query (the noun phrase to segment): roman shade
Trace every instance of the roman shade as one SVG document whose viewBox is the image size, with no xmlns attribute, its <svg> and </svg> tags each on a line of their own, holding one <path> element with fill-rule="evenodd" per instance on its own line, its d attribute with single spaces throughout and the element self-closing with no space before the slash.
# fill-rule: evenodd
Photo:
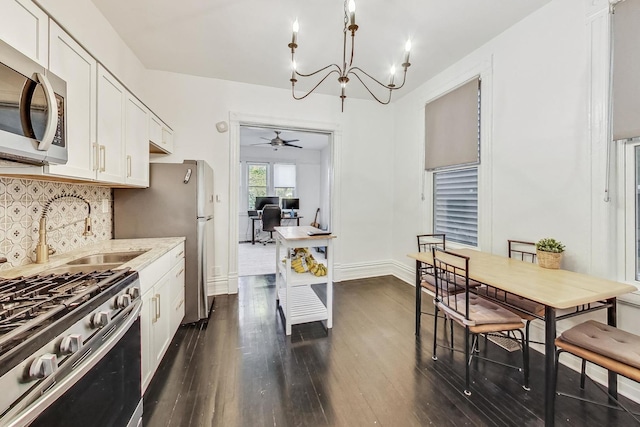
<svg viewBox="0 0 640 427">
<path fill-rule="evenodd" d="M 479 163 L 479 99 L 480 81 L 478 77 L 470 81 L 440 97 L 426 104 L 425 111 L 425 170 L 433 170 L 444 167 L 467 164 Z"/>
<path fill-rule="evenodd" d="M 640 0 L 627 0 L 616 5 L 613 17 L 613 111 L 612 117 L 613 140 L 627 139 L 640 136 L 640 49 L 640 9 Z"/>
</svg>

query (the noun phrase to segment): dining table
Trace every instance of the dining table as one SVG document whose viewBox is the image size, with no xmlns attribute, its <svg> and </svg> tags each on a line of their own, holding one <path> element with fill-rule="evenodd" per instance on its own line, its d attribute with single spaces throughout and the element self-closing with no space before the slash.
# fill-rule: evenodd
<svg viewBox="0 0 640 427">
<path fill-rule="evenodd" d="M 534 313 L 527 313 L 544 321 L 545 327 L 545 369 L 544 414 L 545 426 L 554 426 L 555 398 L 554 382 L 556 367 L 555 355 L 556 321 L 602 309 L 607 309 L 607 323 L 612 326 L 616 326 L 616 297 L 638 290 L 635 286 L 586 274 L 560 269 L 543 268 L 534 263 L 471 249 L 455 249 L 448 251 L 469 257 L 468 278 L 502 291 L 494 294 L 504 296 L 504 300 L 498 302 L 508 305 L 508 294 L 518 296 L 545 305 L 544 316 Z M 416 261 L 416 330 L 418 335 L 420 326 L 420 270 L 425 264 L 434 265 L 431 252 L 418 252 L 407 255 Z M 617 375 L 609 370 L 608 377 L 608 388 L 611 395 L 617 398 Z"/>
</svg>

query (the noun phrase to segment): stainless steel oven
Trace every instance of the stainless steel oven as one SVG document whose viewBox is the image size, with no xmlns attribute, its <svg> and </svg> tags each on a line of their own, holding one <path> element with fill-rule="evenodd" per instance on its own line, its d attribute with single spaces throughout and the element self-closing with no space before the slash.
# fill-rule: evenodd
<svg viewBox="0 0 640 427">
<path fill-rule="evenodd" d="M 13 302 L 0 304 L 0 389 L 5 391 L 0 396 L 0 426 L 82 426 L 109 427 L 140 426 L 142 420 L 140 311 L 142 304 L 137 273 L 124 270 L 114 270 L 87 274 L 40 276 L 0 282 L 0 302 L 4 293 L 16 295 Z M 6 329 L 4 320 L 11 320 L 15 326 Z"/>
<path fill-rule="evenodd" d="M 66 83 L 61 79 L 7 44 L 0 40 L 0 158 L 33 164 L 65 164 L 68 157 L 66 135 Z"/>
</svg>

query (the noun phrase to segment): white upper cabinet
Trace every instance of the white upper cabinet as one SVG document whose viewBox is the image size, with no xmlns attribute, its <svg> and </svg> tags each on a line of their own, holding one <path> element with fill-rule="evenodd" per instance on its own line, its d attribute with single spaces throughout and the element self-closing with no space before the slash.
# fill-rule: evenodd
<svg viewBox="0 0 640 427">
<path fill-rule="evenodd" d="M 67 124 L 68 162 L 64 165 L 52 165 L 47 167 L 49 174 L 83 179 L 95 179 L 97 170 L 96 123 L 97 65 L 97 61 L 55 23 L 53 20 L 50 24 L 50 70 L 67 82 Z"/>
<path fill-rule="evenodd" d="M 127 91 L 121 83 L 99 64 L 98 69 L 97 94 L 97 123 L 98 165 L 97 179 L 101 181 L 124 184 L 126 170 L 124 151 L 125 115 L 125 103 Z"/>
<path fill-rule="evenodd" d="M 45 67 L 48 67 L 48 31 L 49 19 L 46 13 L 29 0 L 0 0 L 0 38 L 7 43 L 24 54 Z"/>
<path fill-rule="evenodd" d="M 125 151 L 126 169 L 125 184 L 148 187 L 149 181 L 149 129 L 148 125 L 149 119 L 149 110 L 138 100 L 131 94 L 127 92 L 125 111 Z"/>
<path fill-rule="evenodd" d="M 151 112 L 149 122 L 149 151 L 153 153 L 166 154 L 171 154 L 173 151 L 173 131 L 160 119 Z"/>
</svg>

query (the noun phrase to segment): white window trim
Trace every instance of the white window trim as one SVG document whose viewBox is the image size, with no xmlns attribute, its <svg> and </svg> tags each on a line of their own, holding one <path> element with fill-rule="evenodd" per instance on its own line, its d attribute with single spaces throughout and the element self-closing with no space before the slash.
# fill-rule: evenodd
<svg viewBox="0 0 640 427">
<path fill-rule="evenodd" d="M 430 91 L 421 103 L 420 112 L 423 118 L 425 105 L 479 75 L 481 81 L 480 140 L 481 138 L 480 161 L 478 167 L 478 247 L 472 247 L 452 242 L 451 247 L 465 247 L 492 252 L 492 196 L 492 120 L 493 93 L 492 58 L 472 66 L 466 71 L 459 74 L 445 83 Z M 420 195 L 422 202 L 422 214 L 423 222 L 420 229 L 426 232 L 433 232 L 433 173 L 438 171 L 425 171 L 424 146 L 424 125 L 421 129 L 422 152 L 421 173 L 423 184 Z"/>
</svg>

